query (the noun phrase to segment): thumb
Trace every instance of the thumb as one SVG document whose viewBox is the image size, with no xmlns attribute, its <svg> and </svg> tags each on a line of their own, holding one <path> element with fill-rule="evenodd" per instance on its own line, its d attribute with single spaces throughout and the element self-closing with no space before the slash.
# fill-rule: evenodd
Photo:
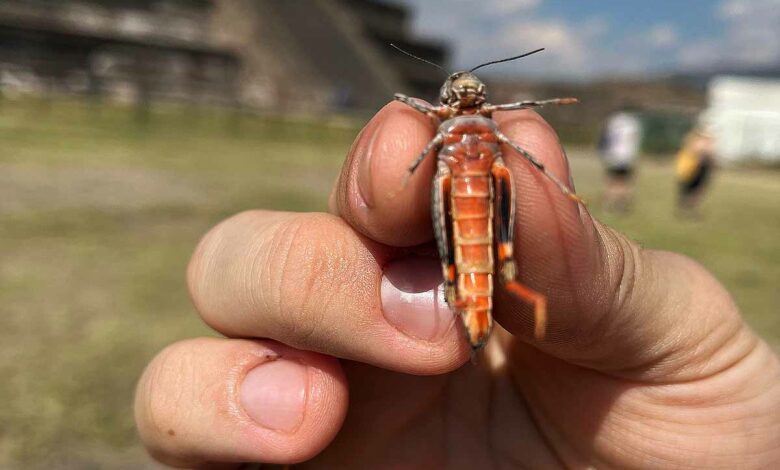
<svg viewBox="0 0 780 470">
<path fill-rule="evenodd" d="M 533 307 L 519 300 L 503 289 L 498 288 L 495 314 L 498 322 L 512 333 L 525 338 L 546 353 L 575 364 L 613 374 L 645 379 L 690 379 L 717 372 L 754 345 L 756 340 L 742 321 L 738 310 L 725 289 L 702 267 L 685 257 L 671 253 L 643 249 L 623 235 L 593 219 L 586 209 L 572 202 L 517 153 L 505 147 L 505 160 L 513 174 L 516 198 L 515 245 L 519 281 L 547 297 L 548 323 L 546 336 L 540 342 L 533 339 Z M 497 114 L 496 119 L 505 135 L 535 156 L 560 180 L 571 181 L 567 160 L 553 130 L 535 113 Z"/>
</svg>

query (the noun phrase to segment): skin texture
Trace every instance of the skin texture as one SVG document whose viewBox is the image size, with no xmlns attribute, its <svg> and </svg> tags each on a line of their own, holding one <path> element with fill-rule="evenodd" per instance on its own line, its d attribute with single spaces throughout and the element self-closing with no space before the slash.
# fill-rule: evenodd
<svg viewBox="0 0 780 470">
<path fill-rule="evenodd" d="M 194 304 L 204 321 L 226 337 L 187 340 L 170 346 L 152 361 L 138 384 L 136 418 L 141 438 L 154 457 L 170 466 L 237 469 L 240 462 L 301 463 L 302 468 L 550 468 L 767 469 L 780 467 L 780 362 L 770 348 L 750 331 L 725 289 L 694 261 L 672 253 L 645 250 L 595 220 L 506 147 L 504 158 L 514 177 L 517 211 L 514 246 L 520 281 L 549 296 L 548 333 L 543 342 L 533 340 L 533 309 L 497 287 L 495 316 L 500 327 L 477 365 L 467 364 L 470 351 L 455 326 L 430 340 L 412 338 L 384 320 L 380 295 L 383 266 L 411 254 L 434 257 L 428 195 L 436 161 L 429 156 L 403 191 L 398 188 L 407 166 L 432 137 L 436 126 L 426 117 L 399 104 L 389 104 L 365 127 L 350 151 L 330 200 L 331 214 L 297 214 L 257 211 L 242 213 L 221 223 L 205 236 L 192 258 L 187 277 Z M 305 365 L 307 375 L 304 413 L 294 430 L 271 431 L 250 420 L 237 397 L 243 378 L 254 366 L 281 358 Z M 495 114 L 503 133 L 538 157 L 561 181 L 569 180 L 566 158 L 552 129 L 534 112 L 522 111 Z"/>
</svg>

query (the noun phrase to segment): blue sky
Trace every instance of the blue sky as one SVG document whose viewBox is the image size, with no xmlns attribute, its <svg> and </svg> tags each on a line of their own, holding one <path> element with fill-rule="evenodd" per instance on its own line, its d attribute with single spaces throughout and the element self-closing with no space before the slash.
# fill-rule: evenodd
<svg viewBox="0 0 780 470">
<path fill-rule="evenodd" d="M 462 69 L 485 60 L 513 55 L 540 47 L 547 47 L 545 54 L 517 63 L 503 65 L 492 73 L 577 80 L 610 75 L 641 75 L 705 69 L 720 66 L 780 66 L 780 0 L 450 0 L 387 0 L 409 6 L 415 11 L 412 27 L 415 35 L 444 40 L 453 47 L 452 67 Z"/>
</svg>

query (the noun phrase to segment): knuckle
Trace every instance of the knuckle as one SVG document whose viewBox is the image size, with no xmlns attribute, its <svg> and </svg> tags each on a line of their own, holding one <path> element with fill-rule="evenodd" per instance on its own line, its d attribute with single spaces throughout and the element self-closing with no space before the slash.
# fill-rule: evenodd
<svg viewBox="0 0 780 470">
<path fill-rule="evenodd" d="M 206 233 L 199 242 L 192 256 L 187 269 L 187 278 L 188 286 L 191 292 L 197 292 L 208 275 L 212 263 L 217 259 L 228 243 L 244 230 L 246 226 L 253 223 L 262 212 L 258 211 L 246 211 L 235 215 L 219 223 Z"/>
<path fill-rule="evenodd" d="M 272 259 L 271 272 L 275 273 L 269 280 L 268 292 L 274 293 L 275 310 L 280 316 L 277 322 L 283 336 L 301 344 L 309 343 L 316 332 L 327 328 L 326 319 L 328 312 L 334 311 L 333 305 L 343 298 L 344 286 L 350 283 L 349 277 L 358 252 L 355 248 L 348 228 L 335 217 L 324 214 L 307 214 L 291 218 L 278 229 L 272 239 L 270 248 L 278 255 Z"/>
<path fill-rule="evenodd" d="M 262 211 L 245 211 L 228 218 L 211 229 L 202 239 L 195 250 L 187 270 L 187 283 L 191 298 L 197 310 L 205 321 L 216 327 L 227 306 L 230 310 L 241 309 L 248 311 L 255 311 L 258 298 L 262 301 L 262 292 L 258 288 L 256 273 L 258 266 L 262 265 L 263 257 L 271 256 L 265 248 L 266 231 L 274 226 L 276 215 Z"/>
<path fill-rule="evenodd" d="M 634 317 L 624 313 L 635 297 L 635 286 L 643 268 L 641 247 L 609 226 L 596 222 L 594 226 L 599 238 L 601 265 L 594 278 L 597 285 L 596 290 L 606 294 L 594 297 L 595 307 L 587 317 L 587 321 L 580 325 L 582 332 L 578 337 L 584 349 L 596 348 L 604 337 L 612 337 L 626 327 L 625 322 Z"/>
<path fill-rule="evenodd" d="M 610 307 L 608 311 L 613 315 L 617 312 L 623 311 L 631 299 L 638 278 L 642 269 L 642 255 L 640 246 L 632 242 L 622 235 L 613 232 L 616 245 L 618 248 L 617 252 L 619 261 L 616 265 L 618 269 L 614 278 L 615 287 L 612 291 L 613 293 Z"/>
<path fill-rule="evenodd" d="M 251 331 L 253 336 L 267 336 L 295 345 L 311 345 L 315 337 L 324 342 L 328 329 L 337 327 L 326 320 L 334 314 L 351 307 L 348 302 L 355 299 L 354 289 L 366 282 L 360 282 L 368 273 L 356 265 L 371 266 L 364 261 L 371 256 L 353 231 L 341 218 L 327 214 L 284 214 L 253 211 L 239 214 L 222 222 L 205 235 L 195 251 L 188 268 L 187 279 L 193 303 L 203 319 L 211 326 L 224 331 Z"/>
<path fill-rule="evenodd" d="M 187 267 L 186 276 L 187 285 L 190 295 L 198 310 L 202 312 L 203 301 L 207 298 L 207 288 L 212 271 L 222 249 L 226 236 L 231 229 L 242 217 L 243 213 L 225 220 L 210 229 L 201 239 L 195 249 Z"/>
</svg>

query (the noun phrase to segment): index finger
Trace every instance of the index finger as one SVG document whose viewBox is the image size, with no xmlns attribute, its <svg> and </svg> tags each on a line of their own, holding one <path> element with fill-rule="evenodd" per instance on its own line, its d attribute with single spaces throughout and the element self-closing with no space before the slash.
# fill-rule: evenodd
<svg viewBox="0 0 780 470">
<path fill-rule="evenodd" d="M 408 167 L 433 137 L 436 129 L 435 123 L 428 117 L 398 102 L 392 102 L 379 111 L 363 129 L 350 150 L 330 199 L 331 212 L 337 213 L 359 232 L 383 244 L 402 247 L 418 245 L 432 239 L 432 233 L 429 214 L 430 186 L 434 171 L 435 158 L 427 158 L 406 187 L 402 188 L 403 177 Z"/>
</svg>

